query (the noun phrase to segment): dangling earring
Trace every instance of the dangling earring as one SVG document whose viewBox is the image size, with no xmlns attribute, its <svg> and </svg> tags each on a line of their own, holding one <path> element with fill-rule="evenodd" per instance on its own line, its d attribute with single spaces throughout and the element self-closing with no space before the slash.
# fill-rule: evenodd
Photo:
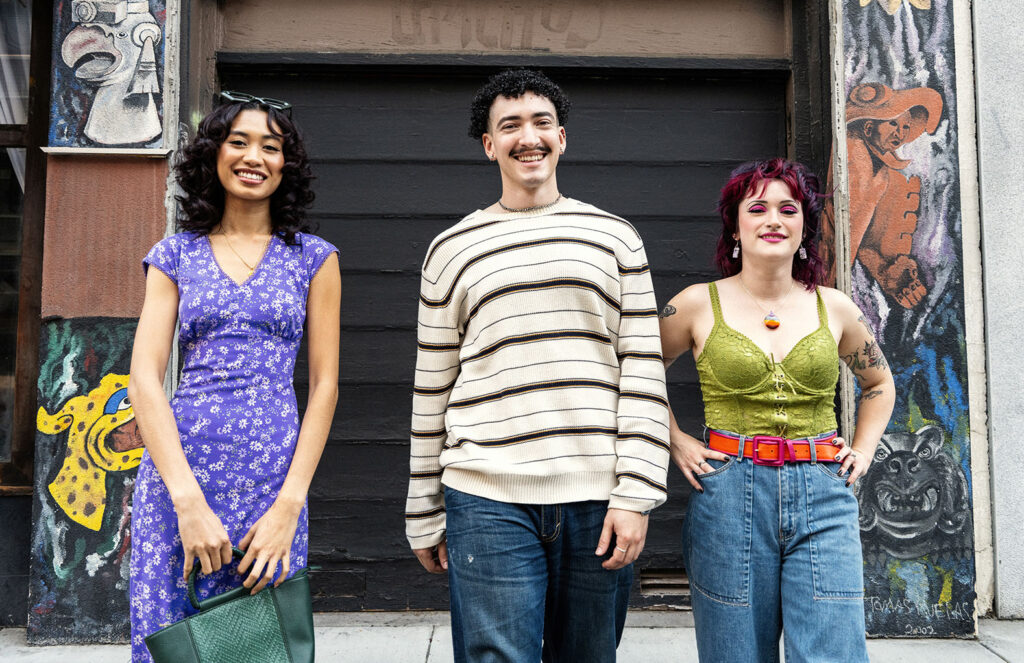
<svg viewBox="0 0 1024 663">
<path fill-rule="evenodd" d="M 740 243 L 738 239 L 737 242 L 732 253 L 732 258 L 734 259 L 738 259 L 740 254 Z"/>
<path fill-rule="evenodd" d="M 798 255 L 801 260 L 807 260 L 807 252 L 804 246 L 802 245 L 801 244 L 798 251 Z"/>
</svg>

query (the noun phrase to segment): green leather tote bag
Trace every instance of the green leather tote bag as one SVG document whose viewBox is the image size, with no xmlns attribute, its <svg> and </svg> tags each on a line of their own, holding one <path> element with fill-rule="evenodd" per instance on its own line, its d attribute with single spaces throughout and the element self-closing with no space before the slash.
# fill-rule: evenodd
<svg viewBox="0 0 1024 663">
<path fill-rule="evenodd" d="M 249 595 L 250 589 L 241 586 L 200 602 L 195 593 L 195 579 L 199 567 L 197 563 L 188 578 L 188 593 L 191 604 L 201 612 L 153 633 L 144 639 L 155 663 L 314 663 L 314 638 L 309 581 L 306 568 L 302 569 L 276 588 L 270 585 L 255 595 Z M 237 558 L 245 554 L 237 548 L 233 551 Z"/>
</svg>

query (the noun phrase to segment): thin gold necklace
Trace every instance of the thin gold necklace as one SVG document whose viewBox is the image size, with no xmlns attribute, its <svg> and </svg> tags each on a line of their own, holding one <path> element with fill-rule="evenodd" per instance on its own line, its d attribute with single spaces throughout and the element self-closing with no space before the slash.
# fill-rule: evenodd
<svg viewBox="0 0 1024 663">
<path fill-rule="evenodd" d="M 763 319 L 764 326 L 770 330 L 777 329 L 781 324 L 781 320 L 775 313 L 773 308 L 763 306 L 760 302 L 749 290 L 745 285 L 739 276 L 737 279 L 741 286 L 748 295 L 763 312 L 766 308 L 768 312 Z M 795 280 L 793 280 L 789 289 L 784 297 L 776 304 L 775 308 L 780 308 L 785 304 L 795 285 Z"/>
<path fill-rule="evenodd" d="M 241 256 L 233 246 L 227 234 L 222 230 L 220 234 L 224 236 L 228 247 L 245 266 L 249 271 L 247 277 L 251 277 L 259 263 L 259 261 L 257 261 L 256 265 L 252 265 Z M 270 242 L 272 235 L 272 233 L 268 238 L 260 254 L 260 261 L 265 254 Z"/>
</svg>

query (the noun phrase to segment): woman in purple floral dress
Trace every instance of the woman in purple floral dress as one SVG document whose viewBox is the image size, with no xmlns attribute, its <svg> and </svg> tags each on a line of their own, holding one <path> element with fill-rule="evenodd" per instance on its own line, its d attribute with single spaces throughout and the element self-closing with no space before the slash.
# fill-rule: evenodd
<svg viewBox="0 0 1024 663">
<path fill-rule="evenodd" d="M 305 231 L 304 210 L 312 201 L 308 160 L 287 103 L 224 92 L 221 105 L 204 119 L 178 167 L 183 232 L 160 241 L 143 260 L 147 275 L 145 301 L 135 340 L 128 391 L 146 447 L 134 488 L 130 600 L 133 662 L 150 662 L 144 637 L 194 612 L 186 596 L 185 580 L 194 563 L 202 565 L 196 592 L 204 598 L 243 584 L 257 592 L 270 582 L 279 583 L 307 564 L 306 495 L 330 428 L 337 397 L 341 281 L 336 247 Z M 309 351 L 309 399 L 300 427 L 292 372 L 304 327 Z M 180 324 L 179 345 L 184 362 L 180 383 L 169 403 L 162 386 L 177 320 Z M 231 563 L 233 544 L 247 552 L 237 566 Z"/>
</svg>

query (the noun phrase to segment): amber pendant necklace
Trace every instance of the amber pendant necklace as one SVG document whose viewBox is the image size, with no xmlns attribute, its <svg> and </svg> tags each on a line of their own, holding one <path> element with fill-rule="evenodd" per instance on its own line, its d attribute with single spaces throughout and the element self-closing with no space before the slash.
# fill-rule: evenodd
<svg viewBox="0 0 1024 663">
<path fill-rule="evenodd" d="M 740 285 L 748 295 L 762 311 L 767 309 L 767 313 L 763 319 L 763 324 L 770 330 L 777 329 L 781 324 L 781 319 L 774 312 L 773 307 L 764 307 L 761 303 L 749 290 L 745 285 L 740 277 L 738 280 Z M 790 288 L 782 299 L 775 307 L 781 309 L 787 300 L 795 285 L 795 279 L 791 284 Z"/>
</svg>

